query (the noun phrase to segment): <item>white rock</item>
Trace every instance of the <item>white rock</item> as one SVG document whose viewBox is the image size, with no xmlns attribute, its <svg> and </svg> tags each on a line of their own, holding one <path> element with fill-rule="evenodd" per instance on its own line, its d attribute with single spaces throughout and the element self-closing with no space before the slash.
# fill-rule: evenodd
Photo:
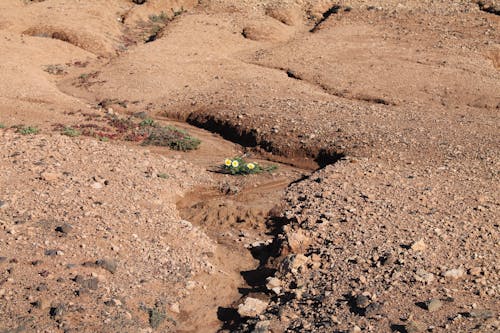
<svg viewBox="0 0 500 333">
<path fill-rule="evenodd" d="M 282 281 L 275 277 L 268 277 L 266 280 L 266 286 L 268 290 L 272 290 L 273 288 L 280 287 L 282 283 Z"/>
<path fill-rule="evenodd" d="M 268 305 L 268 302 L 265 302 L 255 298 L 248 297 L 242 305 L 241 303 L 238 307 L 238 313 L 243 317 L 254 317 L 259 315 L 264 312 Z"/>
<path fill-rule="evenodd" d="M 179 314 L 180 312 L 180 308 L 179 303 L 174 303 L 170 306 L 170 310 L 171 312 Z"/>
<path fill-rule="evenodd" d="M 447 278 L 458 279 L 464 276 L 465 275 L 465 271 L 461 268 L 457 268 L 459 269 L 452 269 L 445 272 L 444 272 L 443 276 Z"/>
<path fill-rule="evenodd" d="M 411 245 L 411 249 L 414 251 L 421 252 L 426 250 L 427 246 L 424 242 L 423 239 L 421 239 L 415 242 Z"/>
<path fill-rule="evenodd" d="M 100 189 L 104 186 L 99 182 L 94 182 L 91 186 L 92 188 L 96 189 Z"/>
</svg>

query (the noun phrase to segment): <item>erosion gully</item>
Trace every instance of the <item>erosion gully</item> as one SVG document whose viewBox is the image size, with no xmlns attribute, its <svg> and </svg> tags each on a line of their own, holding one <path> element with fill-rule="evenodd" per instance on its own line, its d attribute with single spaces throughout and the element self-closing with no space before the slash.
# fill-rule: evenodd
<svg viewBox="0 0 500 333">
<path fill-rule="evenodd" d="M 274 274 L 275 270 L 269 259 L 279 252 L 277 238 L 282 226 L 278 217 L 283 194 L 289 184 L 303 178 L 314 169 L 302 169 L 282 163 L 271 162 L 258 153 L 247 149 L 224 139 L 218 135 L 182 122 L 167 122 L 185 130 L 202 141 L 199 149 L 192 152 L 179 152 L 180 157 L 211 172 L 211 178 L 206 185 L 194 189 L 179 199 L 177 206 L 180 217 L 203 229 L 217 244 L 217 249 L 210 260 L 221 270 L 218 274 L 202 274 L 195 279 L 206 287 L 200 290 L 193 290 L 181 305 L 181 312 L 178 324 L 178 332 L 231 332 L 243 319 L 238 315 L 237 307 L 246 296 L 267 300 L 270 296 L 265 287 L 265 279 Z M 248 160 L 255 161 L 264 165 L 274 164 L 278 168 L 272 172 L 243 176 L 233 176 L 218 172 L 218 166 L 228 157 L 240 156 L 246 154 Z M 152 151 L 166 154 L 165 148 L 153 148 Z"/>
</svg>

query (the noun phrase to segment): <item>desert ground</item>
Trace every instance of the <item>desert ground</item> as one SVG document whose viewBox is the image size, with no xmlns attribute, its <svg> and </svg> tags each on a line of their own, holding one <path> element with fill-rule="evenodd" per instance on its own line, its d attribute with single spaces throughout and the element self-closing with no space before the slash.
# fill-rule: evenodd
<svg viewBox="0 0 500 333">
<path fill-rule="evenodd" d="M 1 0 L 0 5 L 0 332 L 208 332 L 282 333 L 287 332 L 498 332 L 500 328 L 500 144 L 500 2 L 493 0 L 315 0 Z"/>
</svg>

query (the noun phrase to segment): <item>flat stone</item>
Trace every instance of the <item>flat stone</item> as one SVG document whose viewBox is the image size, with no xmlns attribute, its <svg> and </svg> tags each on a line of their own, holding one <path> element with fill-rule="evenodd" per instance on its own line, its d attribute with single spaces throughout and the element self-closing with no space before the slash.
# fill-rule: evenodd
<svg viewBox="0 0 500 333">
<path fill-rule="evenodd" d="M 271 322 L 267 320 L 263 321 L 260 321 L 256 324 L 254 330 L 253 329 L 252 333 L 267 333 L 269 332 L 269 328 L 271 324 Z"/>
<path fill-rule="evenodd" d="M 244 303 L 239 305 L 237 310 L 241 317 L 255 317 L 259 315 L 264 312 L 268 305 L 268 302 L 265 302 L 255 298 L 247 297 L 249 298 L 246 298 Z"/>
<path fill-rule="evenodd" d="M 49 313 L 51 317 L 58 317 L 63 316 L 65 311 L 65 307 L 64 304 L 60 304 L 50 308 L 50 312 Z"/>
<path fill-rule="evenodd" d="M 66 234 L 70 233 L 73 229 L 73 226 L 70 224 L 66 223 L 60 226 L 56 227 L 55 231 L 61 233 Z"/>
<path fill-rule="evenodd" d="M 277 287 L 281 287 L 282 283 L 282 281 L 275 277 L 270 277 L 266 279 L 266 287 L 268 290 L 272 290 L 272 289 Z"/>
<path fill-rule="evenodd" d="M 457 268 L 459 269 L 451 269 L 446 271 L 443 275 L 445 278 L 458 279 L 464 276 L 465 275 L 465 271 L 461 268 Z"/>
<path fill-rule="evenodd" d="M 289 255 L 283 262 L 284 271 L 285 270 L 294 273 L 295 273 L 307 263 L 309 259 L 305 256 L 302 254 L 297 254 L 295 255 Z"/>
<path fill-rule="evenodd" d="M 356 307 L 361 308 L 361 309 L 366 308 L 370 303 L 370 298 L 364 295 L 357 295 L 355 299 L 355 303 Z"/>
<path fill-rule="evenodd" d="M 97 278 L 91 278 L 79 282 L 83 289 L 84 288 L 91 290 L 97 290 L 99 282 Z"/>
<path fill-rule="evenodd" d="M 179 303 L 173 303 L 169 308 L 170 311 L 174 313 L 178 314 L 182 311 L 180 311 L 180 307 Z"/>
<path fill-rule="evenodd" d="M 44 172 L 42 173 L 41 174 L 41 178 L 46 181 L 50 182 L 58 180 L 62 175 L 61 173 L 53 172 Z"/>
<path fill-rule="evenodd" d="M 46 300 L 48 299 L 41 299 L 37 300 L 34 304 L 34 305 L 36 308 L 44 310 L 50 307 L 50 301 Z"/>
<path fill-rule="evenodd" d="M 427 327 L 424 323 L 418 321 L 412 320 L 405 325 L 404 326 L 406 332 L 409 333 L 417 333 L 426 331 Z"/>
<path fill-rule="evenodd" d="M 91 187 L 95 189 L 101 189 L 103 186 L 103 184 L 99 182 L 95 182 L 91 184 Z"/>
<path fill-rule="evenodd" d="M 428 272 L 424 270 L 418 269 L 420 270 L 417 270 L 414 276 L 415 280 L 421 282 L 429 284 L 430 283 L 433 281 L 434 281 L 434 274 Z"/>
<path fill-rule="evenodd" d="M 381 260 L 382 265 L 391 265 L 395 263 L 397 259 L 397 257 L 392 253 L 386 253 Z"/>
<path fill-rule="evenodd" d="M 47 249 L 49 250 L 45 250 L 44 254 L 47 256 L 56 256 L 58 254 L 59 250 L 55 249 Z"/>
<path fill-rule="evenodd" d="M 382 308 L 382 304 L 377 302 L 374 302 L 370 304 L 365 308 L 365 316 L 369 316 L 368 317 L 379 313 Z"/>
<path fill-rule="evenodd" d="M 46 284 L 42 283 L 43 284 L 38 285 L 36 289 L 38 292 L 39 290 L 39 292 L 48 290 L 48 288 Z"/>
<path fill-rule="evenodd" d="M 426 250 L 427 246 L 423 240 L 424 239 L 420 239 L 412 244 L 411 247 L 412 250 L 417 252 L 421 252 Z"/>
<path fill-rule="evenodd" d="M 470 317 L 484 319 L 494 318 L 494 312 L 490 310 L 484 309 L 473 309 L 467 313 L 467 316 Z"/>
<path fill-rule="evenodd" d="M 97 265 L 107 270 L 113 274 L 116 273 L 118 265 L 118 263 L 113 259 L 100 259 L 96 261 L 96 265 Z"/>
<path fill-rule="evenodd" d="M 311 243 L 311 239 L 307 236 L 305 235 L 304 231 L 300 230 L 296 231 L 287 233 L 287 237 L 288 245 L 292 253 L 304 253 L 307 249 L 308 247 Z"/>
<path fill-rule="evenodd" d="M 430 312 L 434 312 L 441 308 L 443 304 L 440 300 L 435 298 L 436 299 L 431 299 L 426 302 L 425 305 L 426 309 Z"/>
</svg>

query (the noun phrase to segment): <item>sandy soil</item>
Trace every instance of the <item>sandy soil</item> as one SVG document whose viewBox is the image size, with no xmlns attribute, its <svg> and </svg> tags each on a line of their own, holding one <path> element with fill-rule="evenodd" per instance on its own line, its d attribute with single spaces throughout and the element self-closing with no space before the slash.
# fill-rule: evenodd
<svg viewBox="0 0 500 333">
<path fill-rule="evenodd" d="M 498 1 L 288 0 L 151 0 L 143 1 L 121 0 L 12 0 L 0 2 L 0 206 L 0 332 L 494 332 L 500 330 L 499 191 L 500 26 Z M 182 152 L 139 144 L 141 120 L 152 118 L 160 125 L 175 125 L 202 141 L 197 150 Z M 243 177 L 221 174 L 218 167 L 226 157 L 242 156 L 265 165 L 275 164 L 277 170 Z"/>
</svg>

